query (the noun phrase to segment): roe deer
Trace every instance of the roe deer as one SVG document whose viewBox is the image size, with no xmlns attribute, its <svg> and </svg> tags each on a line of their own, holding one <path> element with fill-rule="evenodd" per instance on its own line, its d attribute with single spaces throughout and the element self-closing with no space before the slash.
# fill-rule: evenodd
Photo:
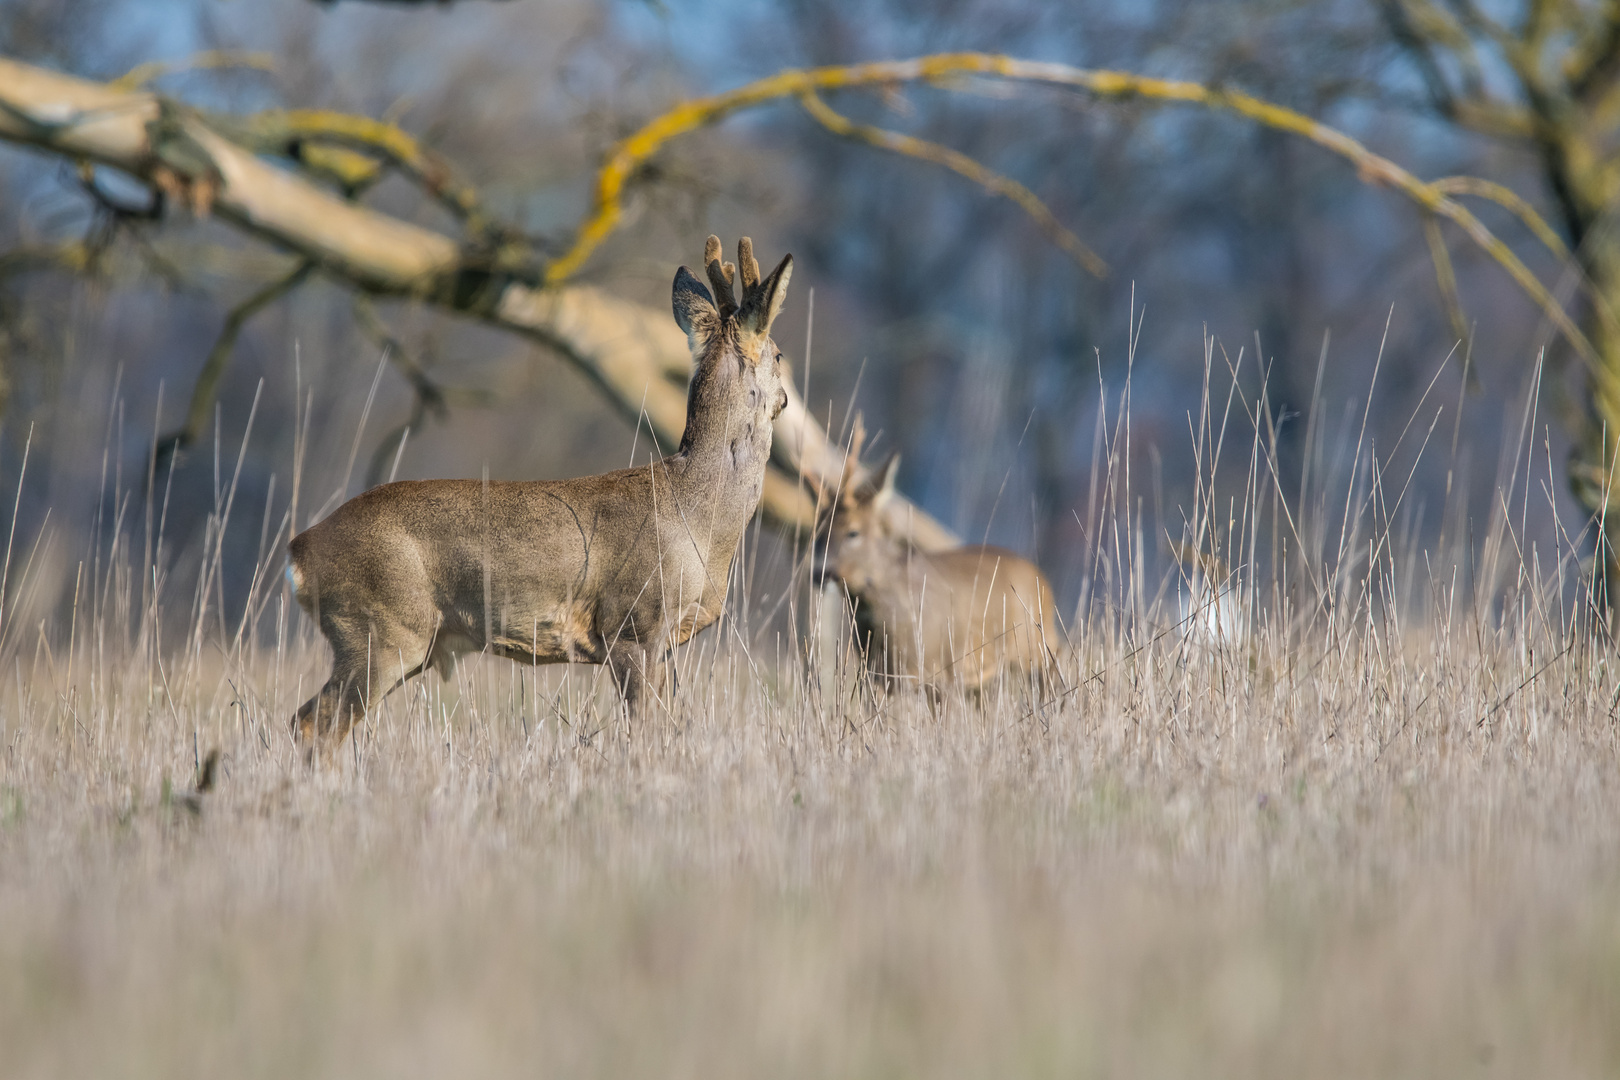
<svg viewBox="0 0 1620 1080">
<path fill-rule="evenodd" d="M 356 718 L 389 691 L 432 665 L 446 676 L 457 655 L 484 650 L 527 663 L 585 662 L 607 665 L 634 717 L 665 687 L 667 653 L 721 615 L 735 549 L 760 500 L 775 419 L 786 403 L 778 349 L 768 332 L 783 303 L 793 266 L 789 255 L 763 281 L 748 238 L 739 241 L 737 265 L 721 262 L 720 241 L 710 235 L 704 255 L 712 293 L 684 266 L 675 275 L 672 301 L 675 320 L 687 335 L 694 362 L 684 434 L 677 452 L 655 463 L 590 477 L 538 482 L 410 481 L 387 484 L 355 497 L 291 541 L 288 574 L 300 604 L 316 619 L 334 654 L 330 679 L 293 717 L 294 736 L 310 755 L 318 741 L 340 742 Z M 742 288 L 740 303 L 731 288 L 739 269 Z"/>
<path fill-rule="evenodd" d="M 855 485 L 853 480 L 863 435 L 859 420 L 839 491 L 823 491 L 813 573 L 816 585 L 836 579 L 856 603 L 857 626 L 873 673 L 892 678 L 916 679 L 933 693 L 948 684 L 975 693 L 1004 672 L 1016 672 L 1046 683 L 1058 680 L 1055 650 L 1061 644 L 1052 590 L 1040 570 L 1030 561 L 1002 548 L 973 545 L 925 553 L 894 534 L 881 511 L 893 494 L 898 455 L 891 456 L 870 484 Z"/>
</svg>

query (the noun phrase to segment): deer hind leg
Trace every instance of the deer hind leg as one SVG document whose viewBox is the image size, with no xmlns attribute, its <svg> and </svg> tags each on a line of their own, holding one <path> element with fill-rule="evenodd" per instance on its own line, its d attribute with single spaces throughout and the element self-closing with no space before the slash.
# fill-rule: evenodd
<svg viewBox="0 0 1620 1080">
<path fill-rule="evenodd" d="M 312 765 L 317 750 L 334 748 L 351 726 L 357 714 L 363 714 L 365 709 L 364 687 L 365 675 L 363 670 L 355 672 L 350 665 L 335 663 L 333 673 L 319 692 L 299 708 L 293 718 L 293 735 L 306 763 Z"/>
<path fill-rule="evenodd" d="M 421 671 L 427 662 L 432 635 L 418 635 L 398 627 L 370 627 L 370 632 L 334 619 L 322 627 L 333 649 L 333 672 L 319 693 L 299 708 L 292 721 L 294 738 L 310 762 L 317 747 L 333 749 L 347 736 L 354 722 L 365 714 L 369 707 L 403 682 Z"/>
</svg>

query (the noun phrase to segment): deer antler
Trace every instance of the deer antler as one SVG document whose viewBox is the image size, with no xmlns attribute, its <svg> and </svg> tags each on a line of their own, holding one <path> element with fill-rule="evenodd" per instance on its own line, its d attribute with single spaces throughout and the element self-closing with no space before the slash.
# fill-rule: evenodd
<svg viewBox="0 0 1620 1080">
<path fill-rule="evenodd" d="M 717 235 L 710 235 L 706 241 L 704 258 L 708 278 L 714 291 L 719 312 L 722 318 L 735 314 L 739 308 L 733 289 L 733 284 L 736 268 L 734 264 L 721 261 L 721 243 Z M 758 271 L 755 263 L 754 274 L 757 282 Z M 739 244 L 739 255 L 743 245 Z"/>
<path fill-rule="evenodd" d="M 753 299 L 760 285 L 760 267 L 753 253 L 751 238 L 743 237 L 738 240 L 738 254 L 737 265 L 742 275 L 743 303 L 746 304 Z"/>
</svg>

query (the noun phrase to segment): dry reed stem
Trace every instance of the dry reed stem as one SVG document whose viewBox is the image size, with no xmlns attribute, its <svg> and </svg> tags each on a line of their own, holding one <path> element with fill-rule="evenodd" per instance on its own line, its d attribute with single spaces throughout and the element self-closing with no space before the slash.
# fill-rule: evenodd
<svg viewBox="0 0 1620 1080">
<path fill-rule="evenodd" d="M 626 731 L 596 674 L 472 660 L 449 685 L 427 678 L 387 701 L 328 773 L 302 774 L 284 741 L 283 722 L 322 660 L 306 636 L 212 660 L 162 684 L 153 709 L 141 658 L 97 647 L 94 634 L 7 668 L 0 715 L 0 1037 L 16 1075 L 201 1075 L 234 1062 L 321 1076 L 523 1071 L 524 1062 L 601 1075 L 1010 1075 L 1039 1060 L 1057 1074 L 1115 1072 L 1152 1059 L 1161 1075 L 1250 1077 L 1459 1071 L 1488 1050 L 1508 1069 L 1598 1077 L 1614 1067 L 1613 832 L 1620 760 L 1606 713 L 1611 679 L 1577 650 L 1524 659 L 1512 616 L 1478 650 L 1462 627 L 1289 644 L 1271 630 L 1228 644 L 1170 635 L 1143 649 L 1097 624 L 1070 672 L 1105 671 L 1065 704 L 1024 719 L 1017 687 L 931 710 L 918 694 L 850 695 L 847 666 L 818 705 L 797 674 L 716 636 L 688 659 L 672 717 Z M 181 791 L 201 748 L 222 747 L 224 770 L 213 792 Z"/>
<path fill-rule="evenodd" d="M 280 585 L 280 536 L 269 502 L 252 586 L 225 609 L 220 577 L 238 478 L 227 471 L 205 543 L 164 555 L 162 514 L 153 546 L 92 537 L 87 553 L 42 536 L 26 521 L 0 627 L 0 1045 L 18 1075 L 1455 1075 L 1486 1058 L 1508 1075 L 1613 1076 L 1620 1060 L 1620 677 L 1606 643 L 1576 632 L 1565 601 L 1582 583 L 1570 557 L 1540 561 L 1512 472 L 1453 576 L 1444 539 L 1421 551 L 1396 533 L 1373 480 L 1390 462 L 1358 455 L 1288 508 L 1261 497 L 1258 460 L 1274 455 L 1261 403 L 1239 398 L 1234 427 L 1256 429 L 1240 508 L 1224 497 L 1219 456 L 1248 441 L 1227 429 L 1218 391 L 1209 388 L 1194 433 L 1200 488 L 1184 540 L 1222 560 L 1205 596 L 1158 590 L 1145 563 L 1140 503 L 1123 475 L 1131 454 L 1126 414 L 1098 415 L 1108 432 L 1106 486 L 1090 532 L 1100 539 L 1092 602 L 1061 661 L 1071 694 L 1032 701 L 1030 687 L 1002 683 L 977 700 L 871 690 L 839 626 L 754 618 L 754 576 L 802 597 L 791 553 L 734 562 L 733 601 L 723 624 L 677 652 L 676 700 L 668 714 L 630 730 L 599 668 L 537 668 L 470 657 L 447 683 L 427 675 L 383 700 L 329 772 L 298 766 L 286 718 L 326 671 L 320 641 Z M 341 483 L 354 432 L 311 440 L 306 418 L 292 446 L 294 489 Z M 1284 514 L 1329 597 L 1319 604 L 1287 560 L 1268 578 L 1253 539 Z M 1222 626 L 1199 617 L 1228 596 L 1243 618 Z M 209 749 L 222 750 L 213 790 L 202 791 Z"/>
</svg>

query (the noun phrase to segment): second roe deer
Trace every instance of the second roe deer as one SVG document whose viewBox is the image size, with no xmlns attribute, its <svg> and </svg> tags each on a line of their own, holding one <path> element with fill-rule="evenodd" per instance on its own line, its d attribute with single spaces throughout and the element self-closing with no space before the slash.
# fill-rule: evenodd
<svg viewBox="0 0 1620 1080">
<path fill-rule="evenodd" d="M 1059 680 L 1055 651 L 1060 644 L 1053 593 L 1042 572 L 1027 559 L 999 547 L 970 545 L 925 553 L 895 534 L 882 510 L 893 495 L 898 456 L 891 456 L 871 483 L 855 484 L 855 468 L 863 437 L 858 419 L 843 480 L 836 491 L 822 490 L 822 510 L 816 536 L 813 575 L 818 586 L 830 579 L 838 581 L 856 603 L 857 626 L 872 670 L 882 677 L 917 680 L 933 693 L 948 685 L 976 693 L 1006 671 L 1032 677 L 1043 684 Z"/>
<path fill-rule="evenodd" d="M 334 654 L 331 677 L 293 717 L 294 735 L 308 755 L 320 739 L 339 743 L 356 717 L 394 688 L 432 665 L 445 675 L 457 655 L 484 650 L 527 663 L 583 662 L 608 665 L 633 716 L 664 686 L 668 651 L 717 620 L 723 607 L 734 551 L 759 502 L 772 440 L 772 422 L 785 405 L 780 352 L 768 332 L 782 306 L 793 265 L 789 255 L 763 280 L 748 238 L 739 241 L 737 264 L 722 263 L 719 239 L 711 235 L 704 252 L 710 291 L 684 266 L 675 274 L 672 301 L 675 320 L 687 335 L 694 362 L 685 430 L 678 452 L 648 465 L 579 479 L 529 482 L 438 480 L 390 483 L 357 496 L 291 541 L 288 575 L 300 604 L 315 617 Z M 732 293 L 739 270 L 743 296 Z"/>
</svg>

